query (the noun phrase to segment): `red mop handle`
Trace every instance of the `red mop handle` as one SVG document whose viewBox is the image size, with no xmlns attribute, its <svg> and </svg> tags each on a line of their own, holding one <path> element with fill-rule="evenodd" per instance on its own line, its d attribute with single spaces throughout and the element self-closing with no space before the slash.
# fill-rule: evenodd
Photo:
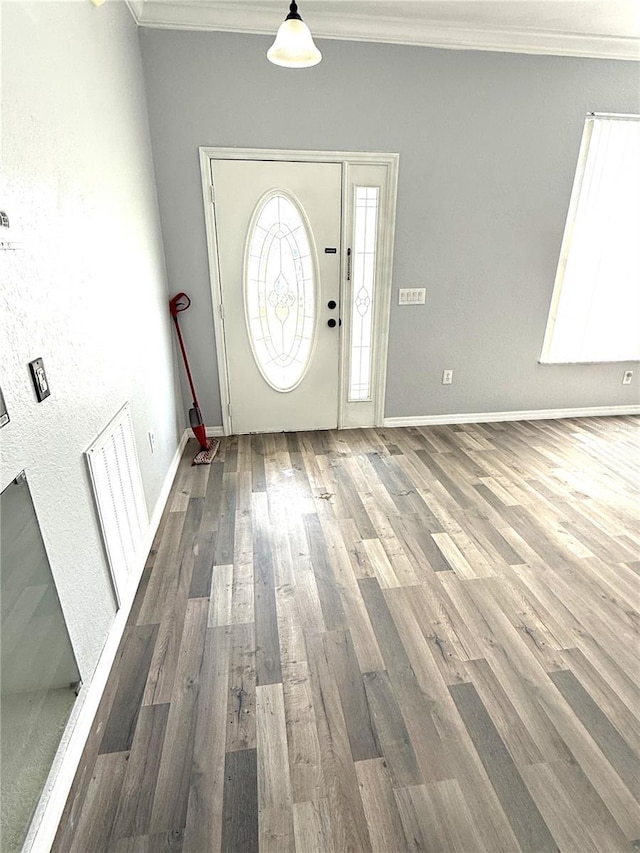
<svg viewBox="0 0 640 853">
<path fill-rule="evenodd" d="M 191 303 L 190 298 L 184 293 L 179 293 L 170 300 L 170 311 L 175 324 L 177 334 L 193 399 L 194 406 L 199 409 L 199 405 L 191 372 L 181 332 L 178 321 L 178 313 L 187 310 Z"/>
<path fill-rule="evenodd" d="M 191 300 L 186 293 L 180 292 L 173 297 L 170 301 L 170 311 L 174 319 L 176 319 L 178 313 L 187 310 L 191 304 Z"/>
</svg>

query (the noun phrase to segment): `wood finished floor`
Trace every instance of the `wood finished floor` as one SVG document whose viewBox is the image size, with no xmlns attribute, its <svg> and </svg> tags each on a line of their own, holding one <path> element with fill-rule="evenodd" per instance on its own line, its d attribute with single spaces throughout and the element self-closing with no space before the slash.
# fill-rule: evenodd
<svg viewBox="0 0 640 853">
<path fill-rule="evenodd" d="M 477 853 L 605 853 L 640 850 L 640 690 L 638 684 L 638 576 L 640 565 L 638 420 L 617 418 L 246 436 L 225 439 L 212 466 L 190 468 L 191 443 L 181 465 L 53 848 L 58 853 L 190 853 L 292 851 L 307 853 L 442 851 Z"/>
</svg>

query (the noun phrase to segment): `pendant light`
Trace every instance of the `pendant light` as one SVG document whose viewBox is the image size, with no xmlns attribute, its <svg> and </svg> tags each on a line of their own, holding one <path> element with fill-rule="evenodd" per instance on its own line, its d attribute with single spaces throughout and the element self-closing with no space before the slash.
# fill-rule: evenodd
<svg viewBox="0 0 640 853">
<path fill-rule="evenodd" d="M 280 26 L 273 44 L 267 53 L 268 60 L 276 65 L 293 68 L 301 68 L 314 66 L 321 61 L 322 55 L 314 43 L 310 30 L 298 13 L 296 1 L 292 0 L 289 13 L 284 21 Z"/>
</svg>

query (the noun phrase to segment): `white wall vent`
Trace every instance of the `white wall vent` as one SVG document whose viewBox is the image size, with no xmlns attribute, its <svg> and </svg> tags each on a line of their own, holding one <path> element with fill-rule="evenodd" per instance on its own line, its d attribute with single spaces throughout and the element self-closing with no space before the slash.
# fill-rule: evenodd
<svg viewBox="0 0 640 853">
<path fill-rule="evenodd" d="M 140 551 L 149 524 L 134 434 L 130 407 L 127 402 L 88 449 L 85 454 L 92 483 L 97 510 L 118 603 L 122 603 L 132 574 L 143 557 Z"/>
</svg>

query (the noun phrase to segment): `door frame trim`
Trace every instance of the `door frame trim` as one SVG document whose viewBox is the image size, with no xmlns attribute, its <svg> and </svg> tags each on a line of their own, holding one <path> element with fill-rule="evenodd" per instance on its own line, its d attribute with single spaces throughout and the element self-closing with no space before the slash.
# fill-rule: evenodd
<svg viewBox="0 0 640 853">
<path fill-rule="evenodd" d="M 215 336 L 224 435 L 231 434 L 230 395 L 226 355 L 227 351 L 225 334 L 215 215 L 212 160 L 238 160 L 340 163 L 343 167 L 342 184 L 342 200 L 340 290 L 342 301 L 345 297 L 346 257 L 345 249 L 349 244 L 351 223 L 348 214 L 350 209 L 346 176 L 350 165 L 378 165 L 387 167 L 386 202 L 379 239 L 378 260 L 380 271 L 377 294 L 378 309 L 375 313 L 373 331 L 374 348 L 372 366 L 372 397 L 374 404 L 374 426 L 383 426 L 392 282 L 392 270 L 395 229 L 399 154 L 393 153 L 241 148 L 200 146 L 199 154 Z M 337 419 L 339 428 L 345 428 L 345 415 L 346 401 L 348 382 L 348 335 L 342 335 L 340 350 L 339 391 Z"/>
</svg>

